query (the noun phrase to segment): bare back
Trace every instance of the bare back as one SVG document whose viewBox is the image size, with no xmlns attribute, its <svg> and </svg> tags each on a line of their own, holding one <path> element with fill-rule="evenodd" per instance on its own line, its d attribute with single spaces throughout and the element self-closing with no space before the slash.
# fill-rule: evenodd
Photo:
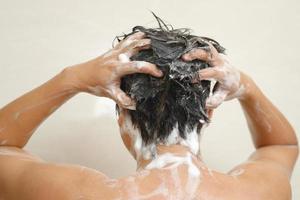
<svg viewBox="0 0 300 200">
<path fill-rule="evenodd" d="M 292 147 L 274 147 L 272 150 L 268 147 L 260 152 L 256 152 L 248 161 L 236 167 L 227 174 L 220 173 L 210 169 L 194 156 L 191 162 L 196 166 L 200 173 L 200 177 L 190 177 L 189 165 L 185 164 L 176 165 L 170 164 L 163 167 L 148 170 L 143 169 L 130 176 L 119 179 L 111 179 L 96 170 L 74 165 L 63 165 L 46 163 L 22 150 L 16 148 L 6 147 L 0 147 L 0 188 L 1 200 L 28 199 L 32 200 L 73 199 L 151 199 L 202 199 L 206 200 L 215 199 L 229 200 L 240 199 L 263 199 L 282 200 L 291 198 L 289 180 L 289 168 L 274 160 L 268 160 L 269 155 L 268 151 L 272 152 L 277 151 L 277 154 L 294 151 Z"/>
</svg>

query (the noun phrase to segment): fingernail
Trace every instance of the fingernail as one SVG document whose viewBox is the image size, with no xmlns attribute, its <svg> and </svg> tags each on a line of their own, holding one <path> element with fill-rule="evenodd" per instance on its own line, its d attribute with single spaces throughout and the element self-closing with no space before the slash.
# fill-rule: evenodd
<svg viewBox="0 0 300 200">
<path fill-rule="evenodd" d="M 163 76 L 163 72 L 160 70 L 159 70 L 156 72 L 159 77 L 162 77 Z"/>
<path fill-rule="evenodd" d="M 123 106 L 127 109 L 132 110 L 136 110 L 136 105 L 133 105 L 129 106 Z"/>
<path fill-rule="evenodd" d="M 146 43 L 142 42 L 144 43 L 141 43 L 135 46 L 138 47 L 142 47 L 146 45 Z M 134 48 L 135 48 L 135 47 L 134 46 Z"/>
<path fill-rule="evenodd" d="M 211 109 L 215 109 L 216 106 L 211 104 L 212 103 L 206 102 L 206 107 Z"/>
<path fill-rule="evenodd" d="M 187 54 L 185 54 L 181 57 L 185 60 L 189 60 L 189 55 Z"/>
<path fill-rule="evenodd" d="M 118 95 L 117 93 L 117 97 L 118 101 L 124 105 L 130 105 L 131 104 L 131 100 L 127 95 L 123 93 L 119 93 Z"/>
<path fill-rule="evenodd" d="M 140 36 L 146 35 L 145 34 L 145 33 L 140 31 L 139 31 L 134 34 Z"/>
</svg>

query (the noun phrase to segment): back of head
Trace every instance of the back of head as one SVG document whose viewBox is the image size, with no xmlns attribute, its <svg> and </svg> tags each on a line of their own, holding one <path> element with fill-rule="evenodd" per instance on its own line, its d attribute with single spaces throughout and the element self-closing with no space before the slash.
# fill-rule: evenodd
<svg viewBox="0 0 300 200">
<path fill-rule="evenodd" d="M 163 78 L 158 78 L 144 74 L 134 74 L 123 77 L 121 83 L 121 89 L 136 101 L 136 110 L 129 110 L 129 114 L 133 125 L 140 130 L 142 139 L 145 144 L 153 143 L 163 143 L 170 134 L 174 128 L 177 128 L 180 136 L 185 139 L 188 133 L 195 129 L 198 133 L 202 126 L 209 121 L 205 104 L 206 99 L 209 95 L 211 90 L 211 81 L 203 80 L 197 82 L 192 81 L 198 78 L 197 72 L 202 69 L 210 67 L 208 63 L 198 60 L 187 62 L 182 60 L 181 56 L 194 48 L 202 48 L 209 51 L 208 41 L 220 52 L 223 53 L 225 49 L 217 42 L 208 38 L 191 35 L 189 29 L 173 29 L 173 27 L 164 23 L 161 19 L 154 15 L 158 22 L 159 28 L 147 28 L 140 26 L 134 27 L 131 33 L 125 35 L 122 39 L 138 31 L 144 32 L 146 37 L 151 39 L 151 48 L 140 52 L 132 57 L 131 60 L 145 61 L 155 64 L 164 74 Z"/>
</svg>

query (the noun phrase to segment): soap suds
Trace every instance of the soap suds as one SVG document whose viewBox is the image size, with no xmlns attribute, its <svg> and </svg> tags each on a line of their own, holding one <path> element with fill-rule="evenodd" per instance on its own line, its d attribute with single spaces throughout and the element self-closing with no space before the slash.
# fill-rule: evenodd
<svg viewBox="0 0 300 200">
<path fill-rule="evenodd" d="M 214 94 L 207 99 L 206 104 L 207 106 L 211 108 L 215 108 L 219 106 L 223 101 L 225 101 L 226 98 L 228 93 L 230 92 L 226 90 L 217 90 Z"/>
<path fill-rule="evenodd" d="M 168 189 L 165 185 L 165 183 L 161 183 L 158 187 L 158 188 L 153 191 L 149 193 L 144 195 L 140 195 L 138 196 L 138 200 L 149 200 L 150 198 L 162 195 L 164 197 L 168 197 L 169 193 Z"/>
<path fill-rule="evenodd" d="M 223 77 L 223 82 L 222 84 L 226 86 L 226 88 L 230 89 L 237 88 L 239 87 L 240 79 L 240 75 L 239 71 L 232 67 L 228 62 L 229 61 L 225 61 L 225 65 L 221 67 L 217 68 L 218 70 L 223 72 L 224 78 Z"/>
<path fill-rule="evenodd" d="M 122 53 L 121 55 L 120 53 L 118 57 L 120 62 L 125 63 L 129 62 L 130 60 L 130 59 L 126 54 Z"/>
<path fill-rule="evenodd" d="M 200 146 L 199 141 L 199 133 L 197 131 L 197 126 L 195 126 L 193 130 L 190 132 L 186 134 L 186 139 L 181 138 L 180 144 L 188 147 L 190 150 L 194 155 L 198 155 Z"/>
<path fill-rule="evenodd" d="M 168 137 L 165 142 L 166 145 L 176 144 L 180 143 L 179 142 L 180 137 L 178 128 L 178 124 L 177 122 L 175 126 Z"/>
<path fill-rule="evenodd" d="M 138 128 L 134 127 L 131 121 L 130 116 L 126 113 L 127 114 L 121 117 L 124 117 L 124 123 L 120 125 L 120 130 L 121 134 L 125 134 L 124 133 L 128 134 L 131 139 L 132 145 L 130 146 L 134 149 L 132 149 L 135 153 L 137 158 L 141 158 L 141 157 L 147 160 L 148 160 L 155 157 L 157 153 L 156 152 L 156 145 L 159 144 L 171 145 L 180 144 L 189 148 L 190 151 L 195 155 L 199 155 L 200 153 L 200 137 L 198 132 L 197 131 L 197 127 L 195 126 L 191 132 L 186 131 L 186 139 L 183 139 L 179 134 L 178 125 L 177 123 L 171 132 L 171 133 L 165 140 L 161 141 L 156 141 L 156 143 L 151 143 L 147 145 L 143 142 L 140 131 L 139 132 Z M 205 128 L 207 124 L 203 124 L 203 128 Z"/>
<path fill-rule="evenodd" d="M 241 168 L 237 168 L 239 169 L 236 169 L 233 171 L 229 173 L 229 175 L 236 178 L 237 177 L 241 175 L 245 172 L 245 170 Z"/>
<path fill-rule="evenodd" d="M 115 179 L 111 179 L 106 181 L 105 182 L 106 186 L 114 188 L 117 187 L 117 186 L 119 182 L 119 181 Z"/>
<path fill-rule="evenodd" d="M 139 194 L 138 190 L 138 186 L 135 181 L 134 177 L 130 176 L 126 179 L 125 187 L 128 198 L 129 199 L 135 200 L 139 200 L 138 198 Z"/>
<path fill-rule="evenodd" d="M 259 102 L 256 102 L 255 104 L 255 108 L 257 112 L 264 116 L 267 119 L 262 119 L 262 123 L 263 121 L 265 125 L 267 129 L 268 134 L 269 133 L 271 133 L 272 129 L 272 127 L 268 120 L 270 117 L 271 119 L 271 115 L 265 112 L 261 107 Z"/>
<path fill-rule="evenodd" d="M 179 189 L 181 185 L 179 181 L 180 179 L 178 173 L 178 167 L 183 165 L 187 166 L 188 173 L 187 174 L 187 182 L 185 186 L 185 192 L 184 196 L 188 199 L 192 199 L 194 196 L 196 192 L 200 182 L 200 178 L 199 176 L 201 175 L 200 171 L 196 165 L 193 162 L 191 153 L 187 153 L 186 155 L 182 156 L 176 156 L 170 153 L 164 153 L 166 154 L 159 155 L 146 166 L 146 169 L 169 169 L 171 170 L 171 174 L 173 178 L 174 183 Z M 181 199 L 182 195 L 181 191 L 179 191 L 172 195 L 176 195 L 178 199 Z"/>
<path fill-rule="evenodd" d="M 176 169 L 171 170 L 171 174 L 174 185 L 175 190 L 174 193 L 175 199 L 183 199 L 183 196 L 182 191 L 177 189 L 177 188 L 181 188 L 182 187 L 181 182 L 178 171 L 178 168 L 174 168 Z"/>
<path fill-rule="evenodd" d="M 168 169 L 177 167 L 180 165 L 186 165 L 188 168 L 188 173 L 192 176 L 198 176 L 200 175 L 200 171 L 195 165 L 192 160 L 192 155 L 189 153 L 186 154 L 186 156 L 176 156 L 170 153 L 167 153 L 160 155 L 149 163 L 146 167 L 146 169 L 151 169 L 158 168 L 162 169 L 163 168 L 168 168 Z"/>
<path fill-rule="evenodd" d="M 185 188 L 186 194 L 186 199 L 193 199 L 196 194 L 200 181 L 200 178 L 191 176 L 188 176 L 188 180 Z"/>
<path fill-rule="evenodd" d="M 122 113 L 122 115 L 124 114 L 124 123 L 120 125 L 120 130 L 121 134 L 127 133 L 130 137 L 131 139 L 131 148 L 132 146 L 131 152 L 135 152 L 134 153 L 138 161 L 141 157 L 142 158 L 146 160 L 150 159 L 156 156 L 156 145 L 153 143 L 146 145 L 145 144 L 142 139 L 140 132 L 136 127 L 134 127 L 131 121 L 130 116 L 126 113 Z"/>
<path fill-rule="evenodd" d="M 145 169 L 142 169 L 138 171 L 135 173 L 139 176 L 137 177 L 145 177 L 150 175 L 150 171 Z"/>
<path fill-rule="evenodd" d="M 224 64 L 221 66 L 216 66 L 212 68 L 207 69 L 209 72 L 206 73 L 218 74 L 218 76 L 214 75 L 214 79 L 219 82 L 219 86 L 218 87 L 214 93 L 210 95 L 206 102 L 207 107 L 215 108 L 217 107 L 224 101 L 230 100 L 234 98 L 242 98 L 244 93 L 245 93 L 245 87 L 242 83 L 240 86 L 240 72 L 232 66 L 231 66 L 229 62 L 224 57 Z M 209 80 L 213 78 L 211 77 L 206 77 L 202 79 L 205 80 Z M 200 80 L 201 78 L 201 70 L 200 72 Z"/>
<path fill-rule="evenodd" d="M 208 167 L 206 168 L 210 176 L 214 177 L 213 170 Z"/>
<path fill-rule="evenodd" d="M 58 94 L 54 94 L 48 96 L 50 97 L 46 98 L 47 99 L 39 102 L 39 103 L 32 105 L 26 106 L 17 112 L 13 114 L 13 119 L 16 120 L 20 117 L 21 114 L 25 112 L 35 108 L 37 107 L 45 104 L 48 103 L 53 100 L 68 94 L 73 94 L 74 91 L 64 91 L 66 92 L 62 92 Z"/>
<path fill-rule="evenodd" d="M 135 66 L 140 69 L 148 65 L 148 63 L 144 61 L 135 61 L 136 66 L 135 64 Z"/>
<path fill-rule="evenodd" d="M 226 98 L 226 100 L 230 100 L 234 98 L 236 98 L 243 99 L 243 95 L 245 94 L 246 89 L 244 85 L 242 83 L 241 85 L 237 91 L 233 94 L 230 96 Z"/>
</svg>

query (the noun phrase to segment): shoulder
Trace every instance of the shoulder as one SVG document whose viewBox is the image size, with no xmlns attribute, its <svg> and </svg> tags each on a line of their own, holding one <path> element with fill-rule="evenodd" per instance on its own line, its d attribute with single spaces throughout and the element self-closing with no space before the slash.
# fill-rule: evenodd
<svg viewBox="0 0 300 200">
<path fill-rule="evenodd" d="M 31 155 L 25 151 L 17 148 L 7 147 L 0 147 L 0 198 L 11 199 L 50 199 L 48 200 L 57 199 L 113 199 L 115 191 L 114 187 L 109 187 L 109 183 L 113 180 L 100 172 L 83 166 L 58 164 L 45 162 L 37 157 Z"/>
<path fill-rule="evenodd" d="M 45 163 L 36 163 L 26 170 L 27 172 L 20 178 L 26 183 L 30 184 L 29 188 L 39 188 L 40 191 L 43 191 L 40 199 L 48 199 L 44 197 L 44 195 L 48 196 L 48 193 L 55 194 L 55 199 L 110 199 L 114 199 L 116 191 L 117 190 L 109 185 L 116 180 L 110 178 L 104 174 L 96 170 L 89 168 L 81 166 L 73 165 L 68 165 Z"/>
<path fill-rule="evenodd" d="M 242 182 L 243 188 L 241 188 L 241 192 L 253 192 L 252 196 L 253 195 L 257 195 L 258 199 L 276 199 L 280 200 L 291 199 L 291 191 L 290 178 L 292 174 L 294 166 L 298 156 L 298 146 L 294 145 L 269 145 L 271 146 L 260 147 L 251 155 L 247 161 L 237 166 L 228 172 L 228 177 L 234 177 Z"/>
<path fill-rule="evenodd" d="M 254 196 L 258 199 L 286 200 L 291 199 L 291 187 L 289 177 L 289 172 L 284 168 L 276 163 L 271 162 L 255 161 L 248 161 L 238 166 L 232 170 L 228 174 L 228 179 L 234 178 L 233 179 L 237 180 L 235 184 L 231 184 L 240 190 L 241 194 L 246 194 Z"/>
</svg>

